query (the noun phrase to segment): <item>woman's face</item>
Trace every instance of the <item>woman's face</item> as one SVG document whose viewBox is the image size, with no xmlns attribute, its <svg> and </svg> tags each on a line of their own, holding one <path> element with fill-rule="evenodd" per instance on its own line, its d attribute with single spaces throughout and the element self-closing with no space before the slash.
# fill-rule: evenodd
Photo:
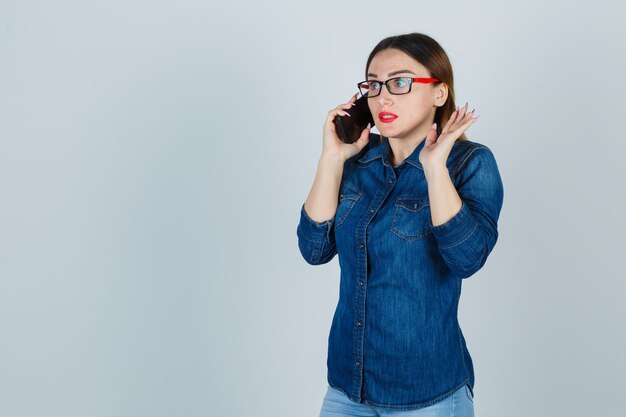
<svg viewBox="0 0 626 417">
<path fill-rule="evenodd" d="M 426 84 L 414 82 L 409 93 L 400 95 L 391 95 L 384 85 L 379 95 L 368 99 L 368 104 L 377 128 L 383 137 L 402 138 L 421 136 L 417 139 L 424 138 L 433 123 L 437 106 L 441 106 L 445 101 L 446 91 L 440 87 L 436 88 L 432 84 Z M 368 69 L 367 80 L 385 81 L 391 78 L 403 76 L 408 77 L 431 77 L 429 71 L 412 57 L 397 49 L 386 49 L 377 53 L 372 60 Z M 386 119 L 382 117 L 383 111 L 398 116 L 394 119 Z"/>
</svg>

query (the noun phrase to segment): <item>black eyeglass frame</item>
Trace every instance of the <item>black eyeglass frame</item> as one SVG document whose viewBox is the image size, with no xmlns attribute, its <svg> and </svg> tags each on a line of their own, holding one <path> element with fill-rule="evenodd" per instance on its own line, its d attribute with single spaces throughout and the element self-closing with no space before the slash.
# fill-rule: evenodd
<svg viewBox="0 0 626 417">
<path fill-rule="evenodd" d="M 441 80 L 435 78 L 409 77 L 395 77 L 389 79 L 385 81 L 372 80 L 368 80 L 357 83 L 357 86 L 361 94 L 365 97 L 370 98 L 377 97 L 382 91 L 382 86 L 379 92 L 375 95 L 367 95 L 368 91 L 363 91 L 362 85 L 366 83 L 378 82 L 386 86 L 388 92 L 393 95 L 402 95 L 410 93 L 412 86 L 413 82 L 417 82 L 427 84 L 435 82 L 439 82 Z M 407 92 L 401 93 L 395 93 L 391 92 L 390 88 L 388 83 L 392 81 L 398 80 L 399 79 L 406 79 L 410 80 L 409 88 Z"/>
</svg>

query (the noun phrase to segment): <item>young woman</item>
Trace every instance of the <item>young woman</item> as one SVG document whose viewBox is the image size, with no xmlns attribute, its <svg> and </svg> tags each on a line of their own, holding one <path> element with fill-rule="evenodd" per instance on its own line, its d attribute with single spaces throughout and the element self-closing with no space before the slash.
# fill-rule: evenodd
<svg viewBox="0 0 626 417">
<path fill-rule="evenodd" d="M 469 277 L 483 266 L 498 239 L 497 223 L 503 201 L 503 187 L 494 155 L 487 146 L 468 140 L 464 133 L 478 117 L 465 106 L 455 107 L 453 73 L 447 54 L 434 39 L 423 34 L 413 33 L 383 39 L 370 54 L 366 66 L 366 81 L 358 84 L 362 95 L 366 95 L 369 107 L 380 135 L 371 133 L 368 126 L 354 144 L 343 143 L 335 132 L 333 118 L 352 106 L 358 95 L 329 111 L 323 130 L 323 148 L 313 186 L 302 208 L 297 233 L 300 252 L 307 262 L 314 265 L 328 263 L 337 253 L 341 270 L 339 300 L 333 319 L 328 342 L 328 389 L 319 416 L 473 416 L 474 367 L 456 316 L 463 279 Z"/>
</svg>

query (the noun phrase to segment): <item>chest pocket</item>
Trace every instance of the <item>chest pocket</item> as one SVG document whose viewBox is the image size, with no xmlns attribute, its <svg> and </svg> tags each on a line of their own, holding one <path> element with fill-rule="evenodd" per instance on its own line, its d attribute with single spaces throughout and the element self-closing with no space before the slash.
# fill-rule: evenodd
<svg viewBox="0 0 626 417">
<path fill-rule="evenodd" d="M 335 227 L 339 227 L 345 220 L 357 201 L 358 201 L 362 194 L 362 193 L 348 186 L 344 186 L 339 196 L 339 200 L 334 223 Z"/>
<path fill-rule="evenodd" d="M 428 197 L 398 197 L 395 203 L 395 211 L 390 231 L 405 240 L 411 242 L 422 238 L 431 233 L 431 215 Z"/>
</svg>

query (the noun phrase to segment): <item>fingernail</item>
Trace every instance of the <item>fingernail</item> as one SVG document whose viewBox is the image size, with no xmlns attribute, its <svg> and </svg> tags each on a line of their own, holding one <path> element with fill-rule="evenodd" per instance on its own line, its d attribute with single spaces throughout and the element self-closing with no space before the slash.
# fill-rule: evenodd
<svg viewBox="0 0 626 417">
<path fill-rule="evenodd" d="M 465 107 L 467 110 L 468 106 L 468 102 L 466 102 Z"/>
</svg>

